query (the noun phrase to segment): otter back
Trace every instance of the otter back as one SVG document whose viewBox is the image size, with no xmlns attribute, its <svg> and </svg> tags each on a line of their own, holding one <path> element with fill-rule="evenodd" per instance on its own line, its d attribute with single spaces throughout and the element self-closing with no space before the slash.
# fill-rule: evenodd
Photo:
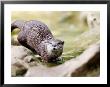
<svg viewBox="0 0 110 87">
<path fill-rule="evenodd" d="M 56 53 L 56 55 L 58 50 L 61 51 L 59 55 L 57 55 L 57 57 L 61 55 L 62 54 L 63 46 L 62 42 L 60 39 L 59 41 L 55 40 L 52 34 L 47 26 L 48 25 L 46 25 L 43 23 L 39 21 L 33 20 L 30 21 L 23 22 L 17 21 L 13 22 L 11 25 L 11 30 L 14 30 L 16 28 L 20 28 L 21 31 L 19 32 L 18 36 L 18 40 L 20 44 L 26 47 L 34 52 L 35 52 L 41 56 L 43 58 L 48 61 L 48 59 L 54 58 L 54 56 L 51 56 L 54 54 L 50 55 L 49 55 L 47 51 L 48 51 L 47 44 L 45 43 L 51 44 L 52 47 L 51 48 L 52 52 Z M 55 41 L 62 43 L 58 46 L 62 46 L 60 47 L 55 51 L 53 51 L 54 46 L 53 46 L 51 42 L 53 41 L 53 42 L 57 42 Z"/>
</svg>

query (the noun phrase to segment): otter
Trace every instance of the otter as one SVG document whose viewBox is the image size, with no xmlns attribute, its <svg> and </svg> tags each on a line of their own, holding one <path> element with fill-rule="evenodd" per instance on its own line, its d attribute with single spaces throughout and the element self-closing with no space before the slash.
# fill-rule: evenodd
<svg viewBox="0 0 110 87">
<path fill-rule="evenodd" d="M 60 56 L 62 55 L 63 49 L 64 41 L 57 39 L 55 39 L 51 32 L 47 26 L 47 25 L 41 22 L 36 20 L 26 21 L 17 20 L 11 23 L 11 33 L 15 28 L 19 28 L 20 30 L 20 31 L 17 38 L 19 43 L 25 47 L 29 49 L 33 52 L 41 56 L 41 59 L 46 62 L 50 62 L 57 61 Z"/>
</svg>

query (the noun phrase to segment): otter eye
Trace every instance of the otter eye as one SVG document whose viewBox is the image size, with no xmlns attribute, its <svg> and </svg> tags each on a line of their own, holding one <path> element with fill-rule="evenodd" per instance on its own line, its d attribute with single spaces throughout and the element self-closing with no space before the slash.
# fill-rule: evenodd
<svg viewBox="0 0 110 87">
<path fill-rule="evenodd" d="M 51 44 L 53 43 L 49 42 L 47 43 Z"/>
</svg>

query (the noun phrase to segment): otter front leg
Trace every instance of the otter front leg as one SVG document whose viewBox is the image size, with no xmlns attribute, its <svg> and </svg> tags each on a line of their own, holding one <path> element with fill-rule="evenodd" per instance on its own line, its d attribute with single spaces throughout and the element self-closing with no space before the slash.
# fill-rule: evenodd
<svg viewBox="0 0 110 87">
<path fill-rule="evenodd" d="M 36 51 L 27 44 L 27 41 L 26 36 L 23 31 L 21 31 L 18 36 L 18 38 L 17 38 L 20 44 L 29 49 L 34 53 L 38 53 Z"/>
<path fill-rule="evenodd" d="M 48 57 L 47 53 L 45 49 L 45 45 L 41 43 L 41 45 L 40 43 L 36 50 L 37 52 L 38 50 L 38 52 L 41 57 L 42 62 L 43 62 L 47 63 L 49 58 Z"/>
<path fill-rule="evenodd" d="M 41 55 L 40 53 L 42 61 L 46 63 L 50 61 L 49 60 L 47 53 L 46 54 L 45 50 L 41 50 Z"/>
</svg>

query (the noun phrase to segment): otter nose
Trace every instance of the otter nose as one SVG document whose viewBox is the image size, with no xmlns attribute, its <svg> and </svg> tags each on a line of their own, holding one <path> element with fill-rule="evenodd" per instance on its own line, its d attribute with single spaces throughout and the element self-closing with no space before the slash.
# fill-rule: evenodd
<svg viewBox="0 0 110 87">
<path fill-rule="evenodd" d="M 53 48 L 53 50 L 56 50 L 56 48 Z"/>
<path fill-rule="evenodd" d="M 53 50 L 56 50 L 57 49 L 57 45 L 53 47 Z"/>
</svg>

